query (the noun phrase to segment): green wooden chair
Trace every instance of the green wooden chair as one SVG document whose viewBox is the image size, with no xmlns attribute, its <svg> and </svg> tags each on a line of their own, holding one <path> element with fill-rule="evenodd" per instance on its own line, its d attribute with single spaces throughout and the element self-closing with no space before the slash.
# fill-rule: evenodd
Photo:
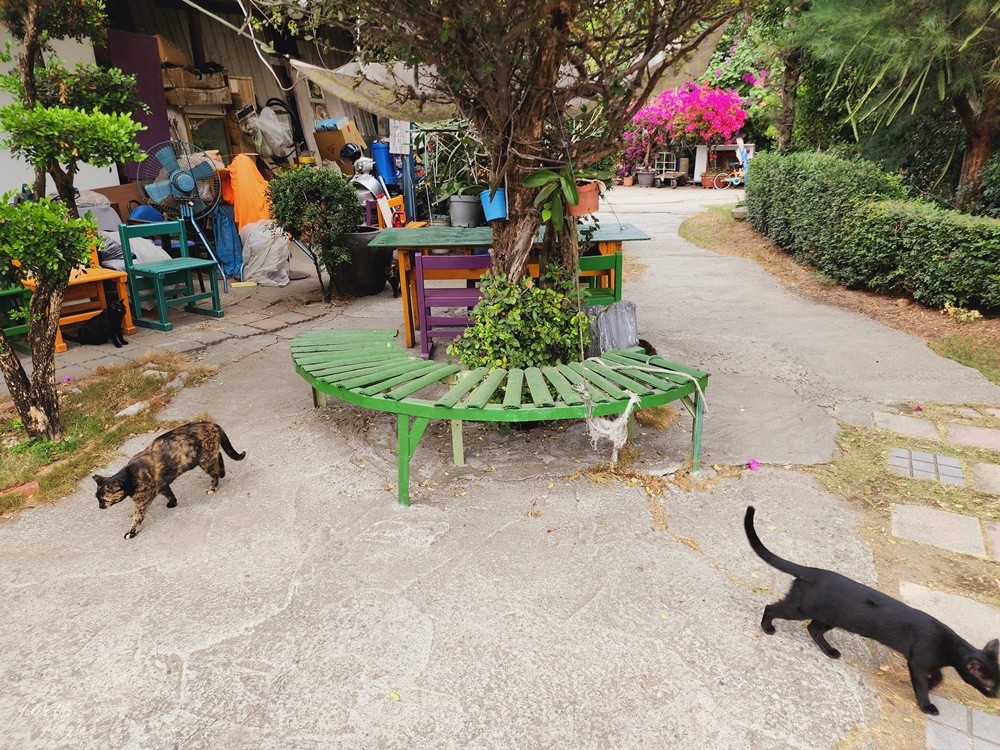
<svg viewBox="0 0 1000 750">
<path fill-rule="evenodd" d="M 19 338 L 25 335 L 28 329 L 27 321 L 14 313 L 19 310 L 25 305 L 27 305 L 32 292 L 21 284 L 8 288 L 0 288 L 0 327 L 10 339 Z M 26 342 L 18 341 L 14 343 L 15 348 L 27 350 Z"/>
<path fill-rule="evenodd" d="M 193 258 L 189 256 L 185 225 L 181 220 L 134 225 L 119 224 L 119 232 L 123 253 L 134 322 L 138 325 L 164 331 L 172 330 L 172 325 L 167 318 L 168 307 L 182 306 L 189 312 L 220 318 L 224 316 L 220 301 L 216 262 L 210 259 Z M 178 235 L 180 257 L 151 262 L 133 262 L 130 241 L 134 238 L 160 237 Z M 196 291 L 193 282 L 194 273 L 207 273 L 211 283 L 210 291 Z M 157 318 L 148 317 L 141 304 L 155 302 Z M 211 300 L 211 308 L 195 304 L 202 300 Z"/>
<path fill-rule="evenodd" d="M 580 256 L 579 265 L 581 276 L 581 285 L 584 290 L 584 303 L 589 306 L 604 305 L 609 305 L 622 299 L 622 275 L 623 261 L 621 251 L 607 255 Z"/>
</svg>

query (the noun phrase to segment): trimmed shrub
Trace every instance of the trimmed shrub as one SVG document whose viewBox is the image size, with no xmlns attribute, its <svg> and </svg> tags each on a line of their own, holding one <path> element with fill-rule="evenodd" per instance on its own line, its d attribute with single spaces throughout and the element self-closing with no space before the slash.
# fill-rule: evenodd
<svg viewBox="0 0 1000 750">
<path fill-rule="evenodd" d="M 1000 310 L 1000 220 L 973 217 L 917 201 L 886 201 L 865 204 L 854 211 L 852 225 L 845 227 L 843 250 L 822 269 L 832 278 L 850 287 L 862 287 L 885 294 L 905 294 L 926 305 L 943 308 L 945 303 L 985 311 Z"/>
<path fill-rule="evenodd" d="M 924 304 L 941 308 L 945 303 L 988 311 L 1000 311 L 1000 221 L 963 215 L 921 201 L 906 201 L 903 189 L 897 177 L 883 174 L 873 164 L 814 154 L 772 155 L 763 153 L 752 160 L 746 193 L 748 217 L 753 227 L 799 261 L 815 266 L 830 278 L 850 288 L 862 288 L 886 294 L 905 294 Z"/>
</svg>

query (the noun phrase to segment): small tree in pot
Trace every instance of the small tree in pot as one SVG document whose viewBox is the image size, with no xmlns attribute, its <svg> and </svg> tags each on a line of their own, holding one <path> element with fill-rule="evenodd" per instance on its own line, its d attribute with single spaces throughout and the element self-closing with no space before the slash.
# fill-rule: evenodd
<svg viewBox="0 0 1000 750">
<path fill-rule="evenodd" d="M 351 297 L 374 293 L 362 275 L 380 274 L 379 290 L 385 287 L 385 267 L 391 259 L 391 249 L 377 257 L 367 258 L 363 248 L 352 253 L 351 246 L 352 235 L 365 228 L 372 237 L 377 230 L 363 227 L 365 212 L 351 183 L 335 170 L 300 167 L 290 169 L 273 178 L 269 184 L 269 197 L 275 224 L 312 249 L 316 259 L 316 266 L 324 299 L 329 303 L 335 291 L 339 297 Z M 324 286 L 322 275 L 324 268 L 331 282 Z"/>
</svg>

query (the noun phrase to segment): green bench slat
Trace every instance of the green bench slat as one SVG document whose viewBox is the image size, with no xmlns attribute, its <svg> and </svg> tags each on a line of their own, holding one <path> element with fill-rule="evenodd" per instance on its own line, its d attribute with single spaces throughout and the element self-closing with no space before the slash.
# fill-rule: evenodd
<svg viewBox="0 0 1000 750">
<path fill-rule="evenodd" d="M 568 365 L 561 364 L 557 366 L 558 372 L 564 376 L 574 390 L 579 387 L 584 389 L 591 402 L 599 403 L 606 402 L 611 400 L 607 394 L 596 388 L 591 384 L 578 372 Z"/>
<path fill-rule="evenodd" d="M 346 377 L 365 375 L 382 368 L 393 366 L 403 366 L 409 364 L 410 358 L 394 361 L 379 358 L 344 364 L 339 361 L 335 364 L 320 365 L 314 364 L 302 367 L 316 377 L 328 377 L 333 380 L 342 375 Z"/>
<path fill-rule="evenodd" d="M 568 380 L 555 367 L 550 366 L 543 368 L 542 372 L 555 389 L 562 401 L 569 405 L 576 405 L 583 404 L 584 400 L 582 396 L 574 390 Z"/>
<path fill-rule="evenodd" d="M 618 371 L 594 361 L 589 361 L 585 364 L 589 369 L 620 386 L 630 392 L 640 396 L 652 394 L 655 391 L 648 385 L 630 377 L 632 371 Z"/>
<path fill-rule="evenodd" d="M 405 385 L 393 389 L 384 395 L 387 397 L 394 400 L 400 400 L 412 394 L 461 370 L 460 366 L 453 364 L 443 364 L 426 374 L 413 380 Z"/>
<path fill-rule="evenodd" d="M 653 361 L 648 362 L 644 359 L 638 359 L 633 356 L 623 356 L 618 353 L 605 353 L 601 358 L 608 362 L 638 367 L 647 369 L 628 370 L 631 376 L 643 380 L 660 389 L 668 390 L 671 383 L 675 386 L 691 385 L 693 378 L 697 379 L 704 389 L 707 380 L 708 374 L 704 372 L 668 361 L 658 357 Z M 662 368 L 654 372 L 648 372 L 651 367 Z"/>
<path fill-rule="evenodd" d="M 506 390 L 503 403 L 503 409 L 516 409 L 521 407 L 522 403 L 522 393 L 524 377 L 524 371 L 519 368 L 515 368 L 508 371 Z"/>
<path fill-rule="evenodd" d="M 586 366 L 586 363 L 572 363 L 568 366 L 587 380 L 588 384 L 592 385 L 606 393 L 611 400 L 624 399 L 628 399 L 630 394 Z"/>
<path fill-rule="evenodd" d="M 536 367 L 525 369 L 525 377 L 530 391 L 533 404 L 537 407 L 551 407 L 556 405 L 545 383 L 541 370 Z"/>
<path fill-rule="evenodd" d="M 481 367 L 466 373 L 456 385 L 434 403 L 435 406 L 449 408 L 453 406 L 464 396 L 477 386 L 488 373 L 487 368 Z"/>
<path fill-rule="evenodd" d="M 484 407 L 502 383 L 508 371 L 501 369 L 495 369 L 490 372 L 485 379 L 468 397 L 460 406 L 468 408 L 480 408 Z"/>
<path fill-rule="evenodd" d="M 388 363 L 373 369 L 367 374 L 356 377 L 323 377 L 322 380 L 349 390 L 362 388 L 386 381 L 394 377 L 401 375 L 409 376 L 414 370 L 419 371 L 426 368 L 426 362 L 416 363 L 411 359 L 400 363 Z M 423 363 L 425 367 L 419 367 Z"/>
<path fill-rule="evenodd" d="M 701 380 L 708 377 L 708 373 L 682 364 L 673 362 L 657 355 L 648 358 L 640 352 L 630 351 L 623 351 L 609 352 L 603 355 L 601 359 L 613 359 L 625 363 L 647 366 L 659 367 L 685 374 Z M 689 382 L 688 378 L 680 378 L 684 382 Z"/>
<path fill-rule="evenodd" d="M 356 391 L 360 394 L 370 396 L 378 394 L 384 396 L 386 391 L 394 387 L 408 382 L 422 376 L 435 367 L 437 363 L 420 360 L 392 368 L 397 373 L 395 374 L 388 370 L 384 372 L 377 380 L 373 379 L 374 373 L 367 378 L 365 382 L 352 386 L 346 385 L 351 381 L 344 381 L 341 385 Z"/>
</svg>

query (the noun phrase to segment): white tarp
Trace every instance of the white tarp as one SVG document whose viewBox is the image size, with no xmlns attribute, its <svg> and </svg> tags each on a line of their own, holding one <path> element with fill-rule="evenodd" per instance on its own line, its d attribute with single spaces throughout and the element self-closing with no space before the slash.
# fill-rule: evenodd
<svg viewBox="0 0 1000 750">
<path fill-rule="evenodd" d="M 245 225 L 240 231 L 240 236 L 243 243 L 243 281 L 255 281 L 262 286 L 286 286 L 289 282 L 289 263 L 291 243 L 283 231 L 276 228 L 272 220 L 266 219 Z"/>
<path fill-rule="evenodd" d="M 429 68 L 418 77 L 413 70 L 400 62 L 390 67 L 382 64 L 364 64 L 353 62 L 332 70 L 293 59 L 291 65 L 323 89 L 342 100 L 384 117 L 415 122 L 433 122 L 458 117 L 457 108 L 443 95 L 433 90 L 434 70 Z"/>
</svg>

